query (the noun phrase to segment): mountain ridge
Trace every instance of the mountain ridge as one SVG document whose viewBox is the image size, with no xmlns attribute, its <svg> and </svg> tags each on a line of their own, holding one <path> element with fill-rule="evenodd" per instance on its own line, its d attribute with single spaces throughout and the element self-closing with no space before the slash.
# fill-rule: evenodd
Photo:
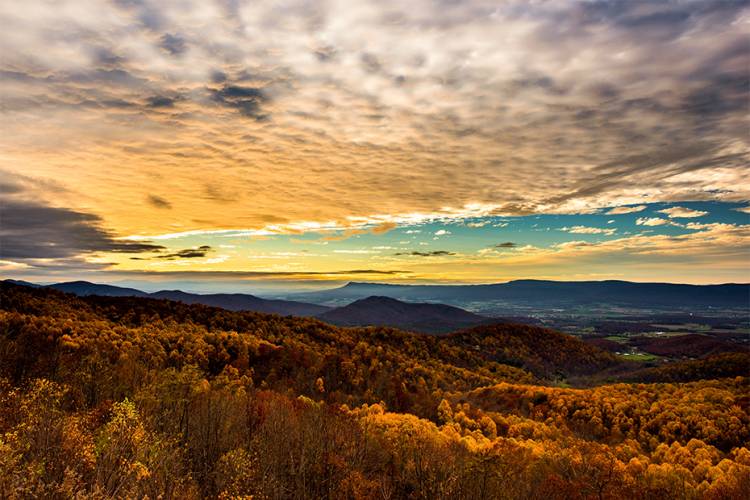
<svg viewBox="0 0 750 500">
<path fill-rule="evenodd" d="M 179 290 L 162 290 L 150 293 L 137 289 L 106 284 L 94 283 L 82 280 L 41 285 L 13 280 L 4 280 L 8 283 L 43 288 L 49 288 L 83 297 L 93 295 L 113 297 L 133 297 L 163 299 L 179 301 L 189 304 L 201 304 L 236 311 L 244 310 L 258 312 L 299 316 L 314 316 L 330 309 L 326 306 L 301 302 L 275 299 L 267 299 L 248 294 L 196 294 Z"/>
<path fill-rule="evenodd" d="M 569 307 L 573 305 L 611 304 L 639 308 L 663 308 L 668 309 L 693 307 L 707 309 L 719 307 L 742 308 L 750 307 L 750 284 L 732 283 L 701 285 L 665 283 L 650 283 L 615 280 L 589 281 L 562 281 L 525 279 L 493 284 L 459 285 L 414 285 L 350 282 L 339 288 L 287 295 L 288 298 L 310 301 L 323 304 L 336 304 L 346 300 L 354 300 L 372 295 L 382 295 L 401 300 L 442 302 L 460 307 L 467 302 L 498 301 L 514 306 L 520 305 L 538 307 Z"/>
</svg>

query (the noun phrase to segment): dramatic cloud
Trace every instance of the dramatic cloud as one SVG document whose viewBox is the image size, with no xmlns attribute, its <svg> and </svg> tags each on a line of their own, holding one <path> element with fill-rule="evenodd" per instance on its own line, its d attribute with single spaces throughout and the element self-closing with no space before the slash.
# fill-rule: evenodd
<svg viewBox="0 0 750 500">
<path fill-rule="evenodd" d="M 157 252 L 163 250 L 164 246 L 148 243 L 116 240 L 111 233 L 102 227 L 102 221 L 98 216 L 64 208 L 47 206 L 32 202 L 6 198 L 0 201 L 0 259 L 16 260 L 37 259 L 63 259 L 98 252 L 129 253 Z"/>
<path fill-rule="evenodd" d="M 414 3 L 324 0 L 320 2 L 197 2 L 189 0 L 91 2 L 60 0 L 53 10 L 20 3 L 0 7 L 3 120 L 9 124 L 0 140 L 6 168 L 60 181 L 86 196 L 70 208 L 86 211 L 92 207 L 120 234 L 158 234 L 164 227 L 134 202 L 143 185 L 159 184 L 159 194 L 182 211 L 168 220 L 189 230 L 223 227 L 227 220 L 256 230 L 269 212 L 290 221 L 343 222 L 349 217 L 434 213 L 474 203 L 492 205 L 495 215 L 587 211 L 610 206 L 699 199 L 743 200 L 750 196 L 745 115 L 748 94 L 747 3 L 720 0 L 549 2 L 437 2 L 418 0 Z M 228 190 L 219 197 L 200 194 L 207 182 Z M 632 213 L 635 208 L 619 206 L 609 213 Z"/>
<path fill-rule="evenodd" d="M 631 207 L 626 206 L 616 207 L 606 212 L 606 214 L 611 215 L 625 214 L 634 213 L 642 211 L 647 208 L 646 205 L 639 205 L 637 206 L 629 206 Z"/>
<path fill-rule="evenodd" d="M 704 216 L 709 213 L 705 211 L 695 210 L 677 206 L 665 209 L 657 211 L 660 213 L 667 214 L 671 218 L 692 218 Z"/>
<path fill-rule="evenodd" d="M 453 259 L 399 259 L 416 268 L 414 280 L 440 275 L 438 266 L 506 238 L 526 241 L 515 217 L 542 214 L 631 214 L 657 203 L 705 211 L 689 202 L 746 202 L 750 197 L 750 142 L 746 133 L 750 56 L 747 43 L 748 2 L 720 0 L 604 0 L 551 2 L 468 0 L 459 2 L 338 0 L 267 2 L 175 0 L 55 1 L 53 7 L 34 1 L 0 3 L 0 113 L 6 126 L 0 138 L 3 168 L 0 192 L 18 202 L 48 208 L 50 221 L 36 234 L 2 238 L 3 251 L 68 260 L 83 255 L 161 250 L 153 241 L 170 245 L 159 256 L 210 244 L 228 269 L 322 269 L 331 262 L 294 255 L 281 262 L 258 262 L 257 246 L 295 234 L 295 248 L 309 244 L 346 251 L 352 242 L 400 236 L 386 244 L 403 253 L 438 240 Z M 186 265 L 178 259 L 101 255 L 99 265 L 163 267 Z M 347 268 L 387 268 L 393 253 L 363 256 L 339 253 L 331 261 L 348 260 Z M 638 224 L 672 232 L 688 229 L 650 213 Z M 571 227 L 606 226 L 606 220 L 581 219 L 564 223 Z M 208 259 L 193 258 L 190 266 L 209 266 Z M 580 234 L 623 235 L 603 229 Z M 701 220 L 711 224 L 718 215 L 712 210 Z M 226 243 L 241 246 L 241 250 L 217 250 Z M 410 226 L 413 232 L 389 231 L 398 226 Z"/>
</svg>

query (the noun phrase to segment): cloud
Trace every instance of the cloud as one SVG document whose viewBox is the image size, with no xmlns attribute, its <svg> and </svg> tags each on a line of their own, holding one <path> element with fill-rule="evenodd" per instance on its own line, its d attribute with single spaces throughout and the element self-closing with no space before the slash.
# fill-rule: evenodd
<svg viewBox="0 0 750 500">
<path fill-rule="evenodd" d="M 577 234 L 600 234 L 611 235 L 616 232 L 616 228 L 600 228 L 583 226 L 579 226 L 567 227 L 560 228 L 561 231 Z"/>
<path fill-rule="evenodd" d="M 111 270 L 107 272 L 114 276 L 155 277 L 176 279 L 181 278 L 201 280 L 217 280 L 228 279 L 232 280 L 285 278 L 289 279 L 310 277 L 317 278 L 365 275 L 384 276 L 410 275 L 412 271 L 404 270 L 355 269 L 345 270 L 317 271 L 307 270 L 285 271 L 164 271 L 142 270 Z"/>
<path fill-rule="evenodd" d="M 480 228 L 490 224 L 492 222 L 489 220 L 485 220 L 483 221 L 475 222 L 471 222 L 467 223 L 467 226 L 473 228 Z"/>
<path fill-rule="evenodd" d="M 437 236 L 442 236 L 451 234 L 451 232 L 447 230 L 441 229 L 434 233 L 436 237 Z"/>
<path fill-rule="evenodd" d="M 741 207 L 734 209 L 734 210 L 745 213 L 750 214 L 750 206 L 745 206 L 747 207 Z"/>
<path fill-rule="evenodd" d="M 269 100 L 262 89 L 257 87 L 245 87 L 237 85 L 224 85 L 222 88 L 210 90 L 214 101 L 226 107 L 239 111 L 241 115 L 259 121 L 266 121 L 270 116 L 262 112 L 262 105 Z"/>
<path fill-rule="evenodd" d="M 651 226 L 655 226 L 668 225 L 672 223 L 666 219 L 655 217 L 653 218 L 639 218 L 635 220 L 637 225 Z"/>
<path fill-rule="evenodd" d="M 161 255 L 156 256 L 156 258 L 168 260 L 182 259 L 195 258 L 201 258 L 206 256 L 208 252 L 212 250 L 211 246 L 207 245 L 203 245 L 198 247 L 180 250 L 172 253 Z"/>
<path fill-rule="evenodd" d="M 14 126 L 3 129 L 0 145 L 7 170 L 61 183 L 77 192 L 62 203 L 49 188 L 43 198 L 84 213 L 96 213 L 112 233 L 128 235 L 243 228 L 277 234 L 301 222 L 335 223 L 341 231 L 352 217 L 391 217 L 396 224 L 452 217 L 507 216 L 529 213 L 591 213 L 611 207 L 610 213 L 634 213 L 632 205 L 709 200 L 744 201 L 750 198 L 749 145 L 746 130 L 747 75 L 746 2 L 713 1 L 659 2 L 629 1 L 557 2 L 430 2 L 419 0 L 411 10 L 395 2 L 257 2 L 139 1 L 89 2 L 60 0 L 54 14 L 24 3 L 0 9 L 4 120 Z M 123 200 L 142 200 L 144 183 L 175 206 L 169 224 L 181 221 L 180 229 L 171 229 L 148 202 L 123 209 Z M 230 191 L 231 204 L 202 190 L 206 181 Z M 261 219 L 271 213 L 291 224 L 275 229 Z"/>
<path fill-rule="evenodd" d="M 178 56 L 183 54 L 187 50 L 187 46 L 184 38 L 177 34 L 175 35 L 167 33 L 160 38 L 159 46 L 172 56 Z"/>
<path fill-rule="evenodd" d="M 455 255 L 455 253 L 443 250 L 436 250 L 438 251 L 423 252 L 419 251 L 403 252 L 396 253 L 393 255 L 400 256 L 418 256 L 423 257 L 444 256 L 448 256 Z"/>
<path fill-rule="evenodd" d="M 691 218 L 700 217 L 708 214 L 708 212 L 704 211 L 688 209 L 683 207 L 676 206 L 665 209 L 658 210 L 659 213 L 667 214 L 671 218 Z"/>
<path fill-rule="evenodd" d="M 156 195 L 151 194 L 147 196 L 148 203 L 157 208 L 164 209 L 171 209 L 172 207 L 171 203 L 166 199 Z"/>
<path fill-rule="evenodd" d="M 503 248 L 501 249 L 516 248 L 517 244 L 513 242 L 505 242 L 494 245 L 494 248 Z"/>
<path fill-rule="evenodd" d="M 142 253 L 163 251 L 165 247 L 146 241 L 124 241 L 116 239 L 109 231 L 103 228 L 101 218 L 92 214 L 60 207 L 47 206 L 31 201 L 7 198 L 0 201 L 0 259 L 6 260 L 29 259 L 62 259 L 99 252 L 128 253 Z"/>
<path fill-rule="evenodd" d="M 321 239 L 325 241 L 342 241 L 357 235 L 368 234 L 381 235 L 386 233 L 397 227 L 397 224 L 390 222 L 383 222 L 369 229 L 361 228 L 346 228 L 339 234 L 325 236 Z"/>
<path fill-rule="evenodd" d="M 392 222 L 385 222 L 371 229 L 371 233 L 377 235 L 381 235 L 386 233 L 396 228 L 398 226 Z"/>
<path fill-rule="evenodd" d="M 645 205 L 640 205 L 636 206 L 625 206 L 617 207 L 613 208 L 606 212 L 606 214 L 611 215 L 616 215 L 634 213 L 642 211 L 648 207 Z"/>
<path fill-rule="evenodd" d="M 153 108 L 173 108 L 177 100 L 174 98 L 166 96 L 153 96 L 147 99 L 148 107 Z"/>
<path fill-rule="evenodd" d="M 750 225 L 713 223 L 700 225 L 697 231 L 679 235 L 653 234 L 640 234 L 594 242 L 578 241 L 559 243 L 547 248 L 532 247 L 522 252 L 482 252 L 440 262 L 439 270 L 447 276 L 456 271 L 479 282 L 503 281 L 511 279 L 535 277 L 541 279 L 584 279 L 593 277 L 610 279 L 614 276 L 635 281 L 676 281 L 674 276 L 679 276 L 679 282 L 712 283 L 750 281 L 750 271 L 747 266 L 747 256 L 750 251 Z M 617 267 L 613 272 L 613 262 Z"/>
<path fill-rule="evenodd" d="M 332 251 L 334 252 L 332 253 L 339 254 L 365 255 L 376 253 L 379 253 L 379 251 L 374 249 L 370 250 L 371 249 L 337 249 Z"/>
</svg>

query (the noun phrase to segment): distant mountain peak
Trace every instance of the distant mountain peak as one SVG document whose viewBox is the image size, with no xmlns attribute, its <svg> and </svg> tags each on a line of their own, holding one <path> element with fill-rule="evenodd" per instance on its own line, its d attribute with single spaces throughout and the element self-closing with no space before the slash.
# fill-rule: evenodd
<svg viewBox="0 0 750 500">
<path fill-rule="evenodd" d="M 386 296 L 373 295 L 357 300 L 349 305 L 356 304 L 376 304 L 380 303 L 389 304 L 404 304 L 405 302 Z"/>
<path fill-rule="evenodd" d="M 406 302 L 385 296 L 369 296 L 354 301 L 349 304 L 318 315 L 319 319 L 340 326 L 388 326 L 426 333 L 444 333 L 488 322 L 490 319 L 450 305 L 435 303 L 424 303 Z"/>
</svg>

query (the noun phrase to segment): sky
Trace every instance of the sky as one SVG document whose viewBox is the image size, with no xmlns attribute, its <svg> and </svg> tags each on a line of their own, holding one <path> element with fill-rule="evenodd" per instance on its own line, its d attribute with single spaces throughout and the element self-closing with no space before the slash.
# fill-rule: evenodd
<svg viewBox="0 0 750 500">
<path fill-rule="evenodd" d="M 43 283 L 77 279 L 135 285 L 145 289 L 180 287 L 195 291 L 270 291 L 330 287 L 351 281 L 406 283 L 489 283 L 520 279 L 669 281 L 683 283 L 750 282 L 750 2 L 728 0 L 444 1 L 28 0 L 0 4 L 0 275 Z"/>
</svg>

